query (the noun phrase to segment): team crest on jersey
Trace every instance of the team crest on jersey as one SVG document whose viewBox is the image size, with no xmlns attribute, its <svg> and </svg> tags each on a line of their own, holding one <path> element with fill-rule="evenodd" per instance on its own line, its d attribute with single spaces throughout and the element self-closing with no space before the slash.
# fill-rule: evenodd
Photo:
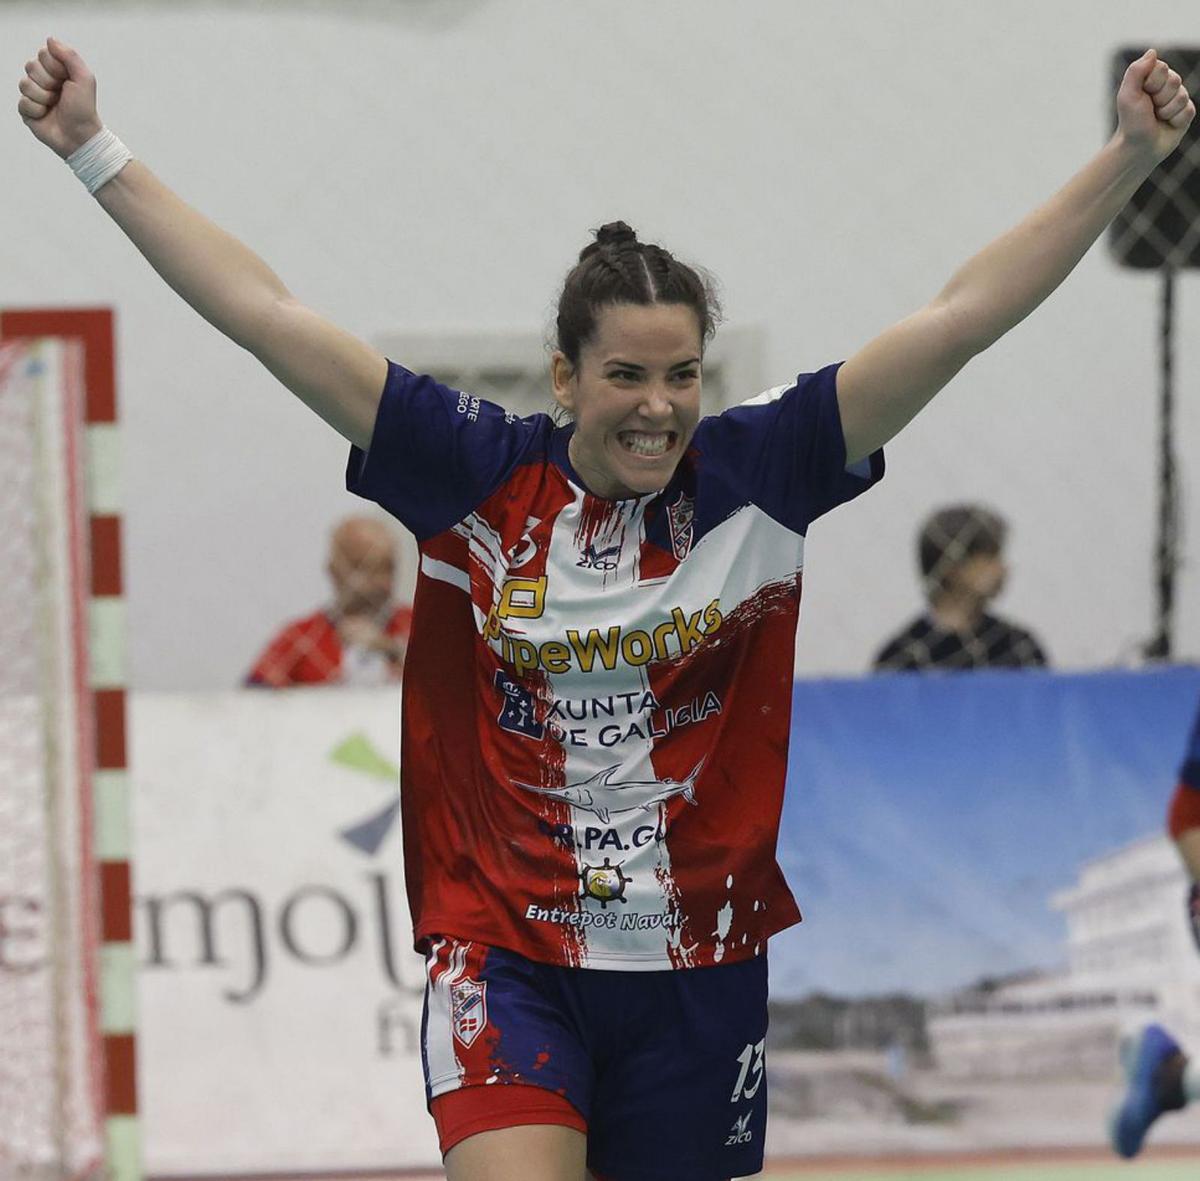
<svg viewBox="0 0 1200 1181">
<path fill-rule="evenodd" d="M 688 497 L 681 492 L 679 498 L 667 508 L 673 554 L 678 561 L 683 561 L 689 553 L 693 542 L 695 506 L 694 500 Z"/>
<path fill-rule="evenodd" d="M 607 856 L 602 866 L 585 866 L 580 875 L 582 886 L 581 898 L 591 898 L 600 902 L 602 909 L 607 907 L 608 903 L 619 901 L 623 903 L 627 901 L 624 896 L 626 885 L 633 879 L 623 873 L 622 863 L 612 866 Z"/>
<path fill-rule="evenodd" d="M 536 721 L 533 697 L 530 691 L 500 669 L 494 673 L 494 686 L 503 693 L 504 703 L 497 720 L 502 729 L 539 741 L 544 735 L 544 726 Z"/>
<path fill-rule="evenodd" d="M 469 1048 L 487 1024 L 486 983 L 465 979 L 453 983 L 450 989 L 453 1037 L 466 1048 Z"/>
</svg>

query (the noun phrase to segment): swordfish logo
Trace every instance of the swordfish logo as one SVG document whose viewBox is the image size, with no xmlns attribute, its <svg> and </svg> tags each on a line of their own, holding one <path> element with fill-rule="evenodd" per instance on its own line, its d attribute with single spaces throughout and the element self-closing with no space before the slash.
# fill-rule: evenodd
<svg viewBox="0 0 1200 1181">
<path fill-rule="evenodd" d="M 579 782 L 562 788 L 543 788 L 516 781 L 516 785 L 527 791 L 555 799 L 593 813 L 605 824 L 609 823 L 610 815 L 639 809 L 647 810 L 678 795 L 682 795 L 686 802 L 695 806 L 695 782 L 704 764 L 702 759 L 685 779 L 614 781 L 613 777 L 619 768 L 619 763 Z"/>
</svg>

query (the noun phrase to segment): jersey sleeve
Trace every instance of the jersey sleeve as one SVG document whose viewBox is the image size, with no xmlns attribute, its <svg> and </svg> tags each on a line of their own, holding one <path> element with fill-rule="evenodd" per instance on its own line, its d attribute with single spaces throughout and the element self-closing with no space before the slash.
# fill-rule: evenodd
<svg viewBox="0 0 1200 1181">
<path fill-rule="evenodd" d="M 1193 725 L 1183 763 L 1180 768 L 1179 779 L 1182 785 L 1200 792 L 1200 710 L 1199 708 Z"/>
<path fill-rule="evenodd" d="M 1177 841 L 1184 832 L 1200 827 L 1200 710 L 1198 710 L 1179 772 L 1178 784 L 1172 796 L 1168 812 L 1168 833 Z"/>
<path fill-rule="evenodd" d="M 442 385 L 429 376 L 417 375 L 391 361 L 368 450 L 352 446 L 345 478 L 349 491 L 378 503 L 411 530 L 419 541 L 438 534 L 463 519 L 499 487 L 514 468 L 543 454 L 553 424 L 546 414 L 519 418 L 497 405 Z"/>
<path fill-rule="evenodd" d="M 714 471 L 754 504 L 789 529 L 804 535 L 812 522 L 831 509 L 858 496 L 884 476 L 884 459 L 882 449 L 848 469 L 846 462 L 846 450 L 836 393 L 836 379 L 839 363 L 810 374 L 801 374 L 793 384 L 774 388 L 701 423 L 695 444 L 702 454 L 706 471 Z"/>
</svg>

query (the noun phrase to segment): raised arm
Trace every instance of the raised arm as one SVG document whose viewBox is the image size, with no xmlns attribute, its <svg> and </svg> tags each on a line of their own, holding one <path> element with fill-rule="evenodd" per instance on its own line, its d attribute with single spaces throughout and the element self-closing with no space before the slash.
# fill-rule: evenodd
<svg viewBox="0 0 1200 1181">
<path fill-rule="evenodd" d="M 348 440 L 364 448 L 368 445 L 388 366 L 380 353 L 297 302 L 274 272 L 246 246 L 195 211 L 158 180 L 145 165 L 133 159 L 94 192 L 100 204 L 169 285 L 215 328 L 252 353 L 286 386 Z M 66 160 L 104 128 L 96 110 L 96 80 L 78 53 L 52 38 L 26 66 L 17 111 L 36 138 Z"/>
<path fill-rule="evenodd" d="M 893 437 L 972 358 L 1025 318 L 1059 285 L 1159 163 L 1177 147 L 1197 110 L 1177 74 L 1150 49 L 1127 69 L 1117 94 L 1118 128 L 1111 140 L 1060 192 L 962 266 L 932 303 L 881 334 L 849 359 L 838 372 L 838 397 L 849 462 L 859 460 Z"/>
</svg>

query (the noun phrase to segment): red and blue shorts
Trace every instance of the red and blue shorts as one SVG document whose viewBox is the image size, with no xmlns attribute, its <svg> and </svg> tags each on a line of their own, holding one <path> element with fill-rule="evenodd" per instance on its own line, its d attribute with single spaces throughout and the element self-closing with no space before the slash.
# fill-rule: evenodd
<svg viewBox="0 0 1200 1181">
<path fill-rule="evenodd" d="M 612 1181 L 665 1181 L 674 1178 L 702 1181 L 749 1175 L 761 1170 L 767 1106 L 765 1043 L 767 1023 L 767 957 L 701 969 L 647 972 L 568 968 L 534 962 L 507 950 L 445 938 L 435 941 L 428 956 L 422 1043 L 427 1098 L 438 1125 L 443 1153 L 476 1132 L 524 1124 L 563 1124 L 587 1134 L 589 1170 Z"/>
</svg>

